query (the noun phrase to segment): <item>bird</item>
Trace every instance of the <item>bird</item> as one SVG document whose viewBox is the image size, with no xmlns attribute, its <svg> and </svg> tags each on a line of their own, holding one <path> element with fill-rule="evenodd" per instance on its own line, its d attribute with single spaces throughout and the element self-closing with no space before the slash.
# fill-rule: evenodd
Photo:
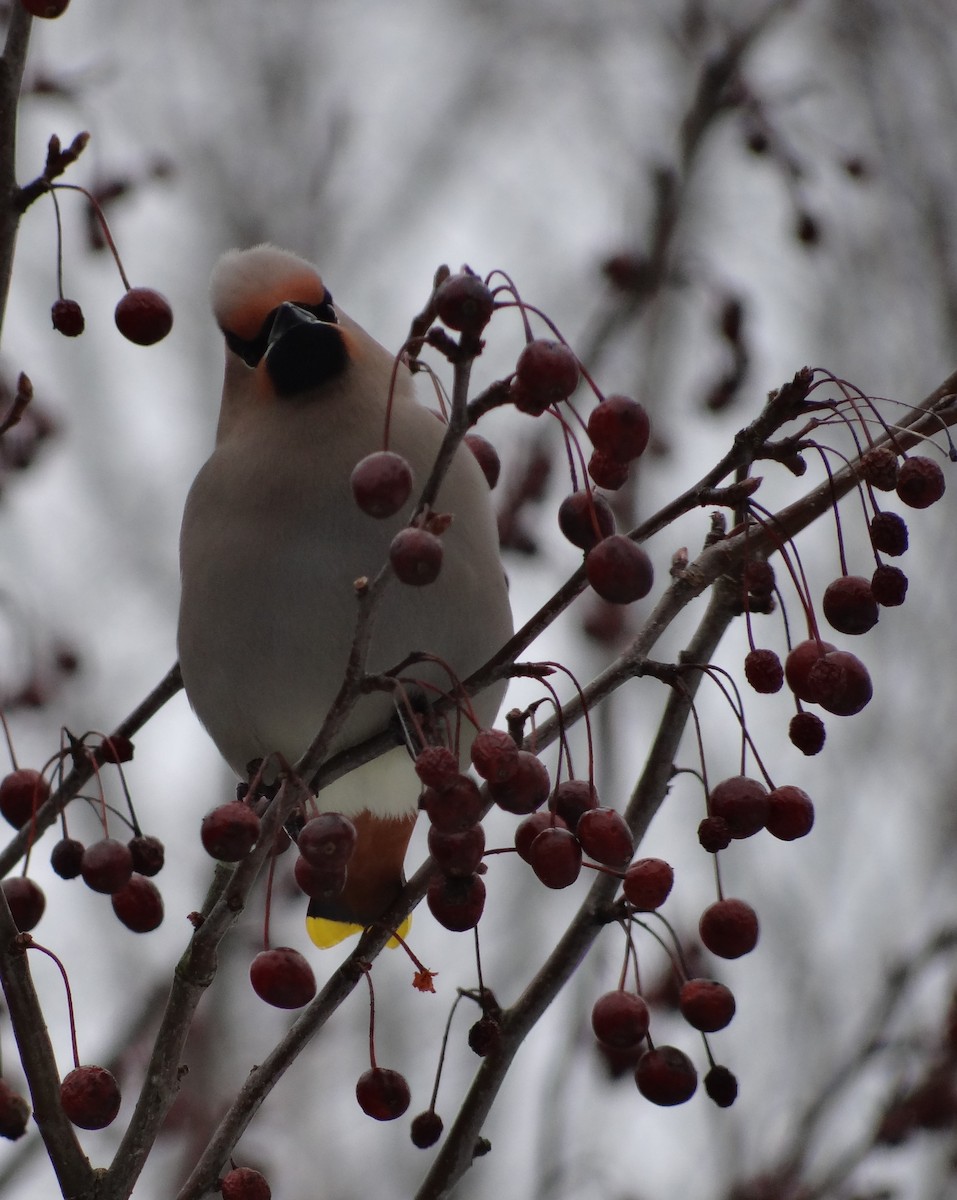
<svg viewBox="0 0 957 1200">
<path fill-rule="evenodd" d="M 314 739 L 341 685 L 356 622 L 356 580 L 374 577 L 387 560 L 392 537 L 411 519 L 418 489 L 427 481 L 446 427 L 416 396 L 411 371 L 335 304 L 317 268 L 292 252 L 266 244 L 226 252 L 212 271 L 211 307 L 225 343 L 224 381 L 214 447 L 188 492 L 180 535 L 181 596 L 177 638 L 180 667 L 189 703 L 227 763 L 244 779 L 253 760 L 296 762 Z M 460 444 L 437 495 L 433 511 L 450 514 L 439 577 L 423 588 L 393 582 L 375 616 L 366 670 L 386 672 L 415 651 L 436 656 L 463 680 L 499 650 L 513 632 L 512 618 L 491 495 L 485 476 L 467 444 Z M 357 841 L 342 894 L 333 901 L 310 901 L 306 926 L 313 943 L 326 947 L 378 920 L 404 883 L 403 863 L 416 818 L 419 788 L 408 749 L 401 744 L 318 792 L 318 810 L 343 814 L 356 825 Z M 349 483 L 353 467 L 366 456 L 384 448 L 388 407 L 388 449 L 407 459 L 416 485 L 406 505 L 390 519 L 377 519 L 358 509 Z M 382 691 L 362 695 L 330 746 L 330 754 L 348 748 L 394 724 L 395 699 Z M 447 670 L 432 661 L 410 667 L 424 697 L 453 690 Z M 506 687 L 497 682 L 471 700 L 480 728 L 493 723 Z M 463 760 L 475 731 L 463 720 L 458 750 Z"/>
</svg>

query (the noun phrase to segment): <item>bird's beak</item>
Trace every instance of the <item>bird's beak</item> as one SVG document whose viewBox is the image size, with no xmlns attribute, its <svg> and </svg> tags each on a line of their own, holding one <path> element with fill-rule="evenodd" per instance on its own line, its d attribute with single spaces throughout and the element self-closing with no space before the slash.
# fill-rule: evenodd
<svg viewBox="0 0 957 1200">
<path fill-rule="evenodd" d="M 323 324 L 316 315 L 304 308 L 291 302 L 284 302 L 276 309 L 267 340 L 267 352 L 285 335 L 294 329 L 304 326 Z"/>
<path fill-rule="evenodd" d="M 347 365 L 348 352 L 338 323 L 322 320 L 308 309 L 291 302 L 284 302 L 277 307 L 267 336 L 263 364 L 276 395 L 283 397 L 302 395 L 327 383 L 341 374 Z"/>
</svg>

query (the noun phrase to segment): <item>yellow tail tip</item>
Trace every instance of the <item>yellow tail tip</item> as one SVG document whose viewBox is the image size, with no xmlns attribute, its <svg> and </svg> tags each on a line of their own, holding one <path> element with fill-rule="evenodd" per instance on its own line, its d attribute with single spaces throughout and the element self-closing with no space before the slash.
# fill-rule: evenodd
<svg viewBox="0 0 957 1200">
<path fill-rule="evenodd" d="M 309 938 L 319 949 L 329 949 L 351 936 L 361 933 L 364 927 L 359 924 L 306 915 L 306 927 Z M 399 937 L 405 938 L 408 934 L 412 921 L 411 914 L 402 923 L 397 931 Z M 391 937 L 387 944 L 390 949 L 396 949 L 400 943 L 396 937 Z"/>
</svg>

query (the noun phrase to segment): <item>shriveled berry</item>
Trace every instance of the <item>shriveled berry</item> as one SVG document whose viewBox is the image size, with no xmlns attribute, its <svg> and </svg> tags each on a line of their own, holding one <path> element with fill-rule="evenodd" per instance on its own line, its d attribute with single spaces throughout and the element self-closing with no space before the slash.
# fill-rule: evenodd
<svg viewBox="0 0 957 1200">
<path fill-rule="evenodd" d="M 742 581 L 745 592 L 754 598 L 767 599 L 773 594 L 775 583 L 775 575 L 774 570 L 770 563 L 763 559 L 751 559 L 745 564 L 742 574 Z"/>
<path fill-rule="evenodd" d="M 159 873 L 165 862 L 165 849 L 161 840 L 153 835 L 141 835 L 133 836 L 127 844 L 132 856 L 134 871 L 144 876 L 152 877 Z"/>
<path fill-rule="evenodd" d="M 360 460 L 353 469 L 350 478 L 350 484 L 356 504 L 367 515 L 380 519 L 394 515 L 406 504 L 412 491 L 413 475 L 408 461 L 399 454 L 389 451 L 377 451 Z"/>
<path fill-rule="evenodd" d="M 615 531 L 615 519 L 610 506 L 603 496 L 588 489 L 570 494 L 561 502 L 558 512 L 559 528 L 568 541 L 585 552 Z"/>
<path fill-rule="evenodd" d="M 490 728 L 480 730 L 473 740 L 470 752 L 471 761 L 477 773 L 485 780 L 497 783 L 505 782 L 517 773 L 520 764 L 519 749 L 514 740 L 506 731 Z"/>
<path fill-rule="evenodd" d="M 439 319 L 450 329 L 475 335 L 479 335 L 488 323 L 494 310 L 494 295 L 479 276 L 465 271 L 448 277 L 436 290 L 434 302 Z"/>
<path fill-rule="evenodd" d="M 432 1146 L 437 1142 L 443 1131 L 443 1123 L 441 1117 L 431 1109 L 418 1114 L 412 1121 L 410 1128 L 410 1136 L 413 1144 L 418 1148 L 424 1149 Z"/>
<path fill-rule="evenodd" d="M 204 817 L 201 826 L 201 841 L 207 853 L 218 860 L 226 862 L 237 862 L 244 858 L 254 847 L 260 835 L 260 819 L 250 806 L 239 801 L 232 801 L 214 809 Z"/>
<path fill-rule="evenodd" d="M 475 927 L 481 918 L 484 908 L 486 893 L 484 882 L 479 875 L 461 876 L 443 875 L 431 880 L 426 897 L 429 909 L 439 924 L 453 932 L 462 932 Z"/>
<path fill-rule="evenodd" d="M 123 925 L 137 933 L 145 933 L 153 931 L 162 923 L 164 915 L 164 907 L 161 894 L 152 880 L 135 872 L 125 886 L 112 894 L 111 901 L 114 912 Z"/>
<path fill-rule="evenodd" d="M 862 455 L 859 466 L 861 477 L 872 487 L 878 490 L 887 492 L 895 490 L 899 471 L 898 455 L 887 446 L 872 448 Z"/>
<path fill-rule="evenodd" d="M 96 756 L 98 761 L 104 763 L 120 764 L 132 761 L 134 754 L 134 745 L 130 738 L 123 735 L 114 733 L 108 736 L 104 736 L 96 748 Z"/>
<path fill-rule="evenodd" d="M 468 1034 L 468 1043 L 473 1052 L 480 1057 L 487 1057 L 500 1049 L 502 1042 L 502 1030 L 500 1021 L 495 1016 L 487 1014 L 471 1025 Z"/>
<path fill-rule="evenodd" d="M 57 875 L 67 880 L 79 877 L 81 870 L 82 858 L 85 848 L 83 843 L 75 839 L 69 838 L 62 838 L 52 848 L 50 858 L 51 867 Z"/>
<path fill-rule="evenodd" d="M 428 835 L 428 850 L 436 864 L 444 874 L 456 876 L 470 876 L 475 873 L 483 857 L 486 841 L 484 829 L 481 824 L 476 824 L 461 833 L 448 833 L 440 830 L 434 826 L 430 827 Z"/>
<path fill-rule="evenodd" d="M 460 773 L 458 758 L 451 750 L 443 746 L 425 746 L 415 757 L 415 771 L 422 783 L 433 788 L 441 788 L 454 781 Z"/>
<path fill-rule="evenodd" d="M 810 673 L 816 662 L 826 654 L 836 649 L 832 644 L 812 638 L 793 646 L 785 661 L 785 677 L 791 691 L 801 700 L 812 703 L 817 699 L 809 679 Z"/>
<path fill-rule="evenodd" d="M 124 886 L 132 876 L 133 870 L 132 854 L 124 843 L 109 837 L 105 837 L 85 848 L 81 861 L 81 873 L 85 883 L 93 890 L 101 893 L 112 894 Z"/>
<path fill-rule="evenodd" d="M 579 376 L 579 366 L 577 358 L 566 344 L 548 339 L 536 339 L 528 342 L 517 359 L 515 375 L 521 386 L 533 395 L 542 399 L 548 396 L 548 404 L 567 399 L 577 387 Z"/>
<path fill-rule="evenodd" d="M 896 513 L 883 511 L 876 514 L 872 519 L 869 526 L 871 542 L 874 549 L 880 553 L 893 557 L 899 557 L 905 553 L 909 545 L 908 529 L 904 520 Z"/>
<path fill-rule="evenodd" d="M 713 980 L 701 978 L 696 978 L 684 982 L 679 993 L 679 1008 L 686 1021 L 696 1029 L 703 1032 L 715 1032 L 726 1027 L 733 1018 L 736 1007 L 734 995 L 725 985 Z"/>
<path fill-rule="evenodd" d="M 639 1092 L 652 1103 L 661 1106 L 673 1106 L 681 1104 L 690 1099 L 697 1087 L 697 1073 L 689 1057 L 681 1050 L 673 1046 L 663 1045 L 647 1051 L 641 1057 L 635 1070 L 635 1079 Z"/>
<path fill-rule="evenodd" d="M 69 4 L 69 0 L 21 0 L 22 7 L 33 16 L 43 19 L 55 19 L 62 15 L 66 10 Z"/>
<path fill-rule="evenodd" d="M 653 567 L 647 553 L 633 541 L 623 535 L 613 534 L 596 544 L 586 555 L 585 565 L 588 581 L 597 594 L 610 603 L 628 604 L 643 598 L 650 592 L 654 581 Z"/>
<path fill-rule="evenodd" d="M 623 818 L 614 808 L 598 807 L 582 813 L 575 830 L 575 835 L 581 844 L 582 850 L 594 861 L 613 868 L 622 869 L 630 863 L 634 850 L 634 838 Z"/>
<path fill-rule="evenodd" d="M 497 451 L 490 441 L 475 432 L 464 435 L 463 441 L 477 460 L 488 483 L 489 489 L 495 489 L 501 472 L 501 461 Z"/>
<path fill-rule="evenodd" d="M 640 911 L 654 911 L 662 905 L 672 889 L 675 875 L 670 864 L 658 858 L 643 858 L 631 864 L 626 871 L 623 882 L 623 892 L 627 901 Z"/>
<path fill-rule="evenodd" d="M 595 1001 L 591 1014 L 592 1030 L 600 1043 L 618 1049 L 627 1049 L 639 1045 L 647 1034 L 650 1021 L 648 1006 L 641 996 L 621 990 L 606 993 Z"/>
<path fill-rule="evenodd" d="M 356 1084 L 356 1098 L 363 1111 L 369 1116 L 380 1121 L 390 1121 L 402 1116 L 408 1109 L 411 1099 L 411 1093 L 407 1082 L 402 1074 L 394 1070 L 377 1067 L 373 1067 L 363 1073 Z"/>
<path fill-rule="evenodd" d="M 862 710 L 872 698 L 873 690 L 869 674 L 863 663 L 850 652 L 834 650 L 830 652 L 816 662 L 809 673 L 808 682 L 817 703 L 833 714 L 844 716 L 853 715 Z"/>
<path fill-rule="evenodd" d="M 8 1140 L 18 1140 L 26 1131 L 31 1111 L 30 1106 L 26 1099 L 13 1089 L 7 1081 L 0 1076 L 0 1136 Z"/>
<path fill-rule="evenodd" d="M 355 824 L 339 812 L 323 812 L 307 821 L 298 834 L 297 843 L 300 855 L 314 866 L 323 867 L 335 864 L 347 864 L 353 853 L 358 839 Z"/>
<path fill-rule="evenodd" d="M 106 1128 L 118 1115 L 121 1099 L 120 1092 L 114 1076 L 107 1069 L 93 1065 L 85 1065 L 70 1071 L 61 1082 L 60 1091 L 61 1106 L 71 1123 L 80 1128 L 92 1130 Z"/>
<path fill-rule="evenodd" d="M 800 788 L 790 785 L 783 785 L 772 790 L 768 796 L 766 827 L 769 833 L 780 840 L 791 841 L 808 835 L 814 823 L 814 806 L 809 796 Z"/>
<path fill-rule="evenodd" d="M 582 848 L 575 835 L 568 831 L 553 826 L 545 828 L 534 840 L 529 850 L 529 862 L 538 879 L 546 886 L 555 890 L 567 887 L 576 881 L 581 871 L 582 859 Z"/>
<path fill-rule="evenodd" d="M 0 885 L 5 896 L 15 923 L 20 932 L 28 932 L 38 924 L 44 912 L 46 903 L 43 889 L 34 881 L 24 876 L 5 878 Z"/>
<path fill-rule="evenodd" d="M 425 811 L 432 826 L 446 833 L 461 833 L 476 825 L 481 819 L 485 805 L 482 795 L 474 780 L 467 776 L 457 775 L 450 784 L 440 789 L 426 787 L 419 801 L 420 808 Z"/>
<path fill-rule="evenodd" d="M 767 788 L 759 781 L 743 776 L 734 776 L 720 782 L 712 790 L 709 797 L 709 815 L 720 817 L 726 822 L 732 838 L 739 839 L 750 837 L 764 827 L 767 808 Z"/>
<path fill-rule="evenodd" d="M 618 461 L 627 462 L 639 458 L 647 446 L 650 434 L 650 422 L 646 411 L 638 401 L 624 395 L 610 395 L 590 412 L 587 424 L 588 435 L 595 449 Z"/>
<path fill-rule="evenodd" d="M 153 289 L 142 287 L 135 287 L 129 289 L 117 304 L 114 314 L 115 324 L 122 335 L 135 344 L 146 346 L 153 345 L 166 337 L 172 328 L 173 314 L 168 301 L 158 292 Z"/>
<path fill-rule="evenodd" d="M 85 326 L 85 321 L 82 309 L 78 302 L 72 299 L 60 298 L 51 307 L 51 318 L 54 329 L 67 337 L 77 337 L 83 333 Z M 53 0 L 44 0 L 49 5 Z"/>
<path fill-rule="evenodd" d="M 942 470 L 934 460 L 921 456 L 911 456 L 904 461 L 899 470 L 896 487 L 897 494 L 903 502 L 910 507 L 921 509 L 928 507 L 941 498 L 945 490 L 945 482 Z"/>
<path fill-rule="evenodd" d="M 734 959 L 750 952 L 757 944 L 759 933 L 758 919 L 754 909 L 744 901 L 732 898 L 716 901 L 705 909 L 699 920 L 699 932 L 702 942 L 708 950 L 722 958 Z"/>
<path fill-rule="evenodd" d="M 498 806 L 508 812 L 519 815 L 530 814 L 542 806 L 550 795 L 550 781 L 548 770 L 537 756 L 528 751 L 520 750 L 517 755 L 518 763 L 515 772 L 502 782 L 487 782 L 488 793 Z"/>
<path fill-rule="evenodd" d="M 344 862 L 333 861 L 323 865 L 315 865 L 300 855 L 296 856 L 293 872 L 296 883 L 303 893 L 313 899 L 330 900 L 340 895 L 344 889 L 348 876 L 348 865 Z"/>
<path fill-rule="evenodd" d="M 259 952 L 251 963 L 249 973 L 252 986 L 261 999 L 275 1007 L 285 1009 L 297 1009 L 308 1003 L 316 994 L 316 980 L 311 966 L 301 953 L 290 947 L 278 947 Z"/>
<path fill-rule="evenodd" d="M 529 416 L 537 417 L 543 415 L 550 407 L 552 402 L 548 392 L 537 393 L 524 386 L 518 378 L 514 377 L 510 382 L 508 394 L 509 400 L 519 412 Z"/>
<path fill-rule="evenodd" d="M 877 603 L 883 607 L 895 607 L 904 603 L 908 587 L 908 579 L 905 573 L 897 567 L 883 564 L 876 568 L 871 581 L 872 592 Z"/>
<path fill-rule="evenodd" d="M 816 755 L 822 750 L 826 739 L 826 730 L 823 722 L 820 717 L 815 714 L 801 711 L 792 717 L 789 726 L 789 737 L 792 743 L 804 754 L 808 756 Z"/>
<path fill-rule="evenodd" d="M 698 839 L 703 849 L 710 853 L 716 853 L 728 847 L 732 839 L 731 832 L 727 822 L 721 817 L 710 816 L 703 819 L 698 826 Z"/>
<path fill-rule="evenodd" d="M 710 1068 L 704 1079 L 705 1092 L 715 1104 L 722 1108 L 730 1107 L 737 1097 L 738 1089 L 737 1079 L 729 1069 L 723 1066 L 716 1064 Z"/>
<path fill-rule="evenodd" d="M 591 454 L 587 466 L 589 476 L 595 485 L 609 491 L 615 491 L 621 488 L 628 479 L 629 471 L 629 464 L 613 457 L 600 450 L 594 449 Z"/>
<path fill-rule="evenodd" d="M 745 675 L 748 682 L 755 691 L 762 694 L 773 694 L 781 690 L 784 680 L 784 671 L 779 657 L 773 650 L 755 648 L 746 655 L 744 662 Z"/>
<path fill-rule="evenodd" d="M 219 1183 L 223 1200 L 271 1200 L 272 1192 L 266 1179 L 260 1172 L 248 1167 L 232 1168 Z"/>
<path fill-rule="evenodd" d="M 514 838 L 515 849 L 523 860 L 530 863 L 531 846 L 539 834 L 545 829 L 556 828 L 564 830 L 568 829 L 566 822 L 557 814 L 550 811 L 540 811 L 526 817 L 516 828 Z"/>
<path fill-rule="evenodd" d="M 32 819 L 33 814 L 48 798 L 50 794 L 49 784 L 40 772 L 27 768 L 21 768 L 8 773 L 0 782 L 0 812 L 14 828 L 20 828 Z"/>
<path fill-rule="evenodd" d="M 443 556 L 443 547 L 440 538 L 427 530 L 415 527 L 408 527 L 399 531 L 392 540 L 389 553 L 390 562 L 397 578 L 409 586 L 426 586 L 434 582 L 440 573 Z"/>
<path fill-rule="evenodd" d="M 834 629 L 848 635 L 858 635 L 868 632 L 878 621 L 879 609 L 868 580 L 859 576 L 841 576 L 830 583 L 825 591 L 822 604 L 824 615 Z"/>
<path fill-rule="evenodd" d="M 568 828 L 575 832 L 580 819 L 584 813 L 598 808 L 599 804 L 598 794 L 594 785 L 585 780 L 576 780 L 572 779 L 563 781 L 557 785 L 549 798 L 549 809 L 561 817 Z"/>
</svg>

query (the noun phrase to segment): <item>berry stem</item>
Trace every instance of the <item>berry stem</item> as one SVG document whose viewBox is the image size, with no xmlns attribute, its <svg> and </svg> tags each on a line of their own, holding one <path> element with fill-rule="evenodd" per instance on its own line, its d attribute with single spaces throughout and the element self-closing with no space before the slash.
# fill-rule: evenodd
<svg viewBox="0 0 957 1200">
<path fill-rule="evenodd" d="M 48 956 L 56 965 L 60 973 L 65 989 L 68 1011 L 73 1061 L 75 1067 L 80 1067 L 76 1029 L 75 1016 L 72 993 L 66 970 L 63 964 L 56 954 L 36 941 L 28 934 L 22 934 L 24 948 L 36 950 Z"/>
</svg>

